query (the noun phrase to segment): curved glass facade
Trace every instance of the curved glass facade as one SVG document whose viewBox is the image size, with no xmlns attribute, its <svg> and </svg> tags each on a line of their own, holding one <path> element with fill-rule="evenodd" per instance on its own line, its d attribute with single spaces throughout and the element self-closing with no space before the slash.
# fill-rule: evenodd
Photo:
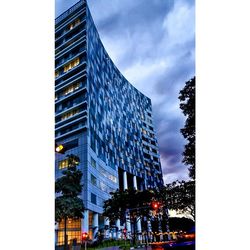
<svg viewBox="0 0 250 250">
<path fill-rule="evenodd" d="M 154 129 L 151 100 L 129 83 L 113 63 L 102 44 L 88 8 L 85 1 L 80 1 L 56 19 L 55 34 L 55 133 L 56 143 L 73 145 L 65 155 L 56 154 L 56 178 L 61 175 L 61 171 L 67 167 L 66 154 L 74 154 L 80 157 L 79 167 L 83 173 L 83 189 L 82 196 L 86 210 L 85 216 L 81 224 L 81 231 L 89 231 L 93 239 L 95 235 L 95 227 L 100 228 L 105 225 L 105 220 L 101 217 L 103 201 L 110 197 L 109 193 L 117 189 L 135 188 L 142 189 L 154 188 L 163 185 L 162 173 L 157 142 Z"/>
</svg>

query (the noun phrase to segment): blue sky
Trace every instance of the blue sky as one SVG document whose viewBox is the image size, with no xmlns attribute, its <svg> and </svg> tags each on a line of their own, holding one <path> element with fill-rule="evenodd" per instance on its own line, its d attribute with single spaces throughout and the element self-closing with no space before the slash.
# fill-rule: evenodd
<svg viewBox="0 0 250 250">
<path fill-rule="evenodd" d="M 116 65 L 125 77 L 137 88 L 152 100 L 155 124 L 159 145 L 161 157 L 161 161 L 164 177 L 164 182 L 167 183 L 176 180 L 188 179 L 188 174 L 187 167 L 181 163 L 182 159 L 182 153 L 185 143 L 183 138 L 179 131 L 184 125 L 185 118 L 179 108 L 178 94 L 183 87 L 186 81 L 195 76 L 195 5 L 193 0 L 101 0 L 88 0 L 88 4 L 102 41 L 108 53 Z M 55 0 L 57 16 L 77 2 L 79 0 Z"/>
</svg>

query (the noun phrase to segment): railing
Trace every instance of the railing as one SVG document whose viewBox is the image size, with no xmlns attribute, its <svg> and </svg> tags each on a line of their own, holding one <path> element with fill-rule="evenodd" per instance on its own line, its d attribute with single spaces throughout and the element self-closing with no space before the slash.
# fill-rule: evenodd
<svg viewBox="0 0 250 250">
<path fill-rule="evenodd" d="M 56 25 L 68 16 L 77 9 L 85 3 L 85 0 L 80 0 L 79 2 L 74 5 L 69 9 L 65 12 L 60 15 L 60 16 L 56 18 L 55 23 Z"/>
</svg>

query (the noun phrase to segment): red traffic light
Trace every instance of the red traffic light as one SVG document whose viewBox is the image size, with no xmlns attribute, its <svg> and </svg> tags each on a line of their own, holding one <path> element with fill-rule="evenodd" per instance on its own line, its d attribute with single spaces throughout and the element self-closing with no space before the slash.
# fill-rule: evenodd
<svg viewBox="0 0 250 250">
<path fill-rule="evenodd" d="M 160 205 L 161 205 L 160 202 L 155 201 L 154 200 L 151 204 L 152 209 L 156 210 L 159 209 Z"/>
<path fill-rule="evenodd" d="M 125 234 L 126 234 L 127 231 L 125 227 L 123 230 L 124 235 Z"/>
<path fill-rule="evenodd" d="M 82 240 L 87 240 L 88 238 L 88 233 L 87 232 L 83 232 L 82 235 Z"/>
</svg>

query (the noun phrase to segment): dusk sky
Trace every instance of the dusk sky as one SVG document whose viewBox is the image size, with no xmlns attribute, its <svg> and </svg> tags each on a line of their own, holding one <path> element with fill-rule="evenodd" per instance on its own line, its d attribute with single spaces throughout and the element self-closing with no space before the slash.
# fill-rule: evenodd
<svg viewBox="0 0 250 250">
<path fill-rule="evenodd" d="M 182 153 L 184 148 L 185 142 L 179 130 L 184 126 L 185 118 L 180 109 L 178 96 L 180 91 L 184 86 L 185 82 L 195 75 L 195 7 L 194 0 L 99 0 L 88 0 L 88 4 L 101 39 L 108 53 L 115 64 L 127 80 L 152 100 L 153 108 L 154 122 L 159 145 L 164 182 L 168 183 L 178 179 L 183 180 L 188 179 L 188 171 L 186 166 L 182 164 Z M 56 8 L 56 17 L 66 10 L 79 0 L 55 0 Z"/>
</svg>

